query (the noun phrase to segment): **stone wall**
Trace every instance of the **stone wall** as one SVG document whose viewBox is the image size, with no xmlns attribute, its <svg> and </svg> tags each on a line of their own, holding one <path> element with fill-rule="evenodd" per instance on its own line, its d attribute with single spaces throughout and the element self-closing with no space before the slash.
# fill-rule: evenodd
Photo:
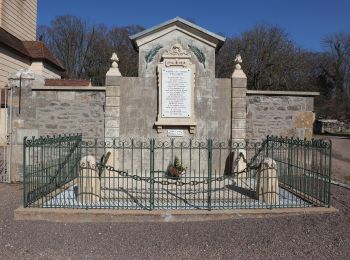
<svg viewBox="0 0 350 260">
<path fill-rule="evenodd" d="M 328 133 L 333 134 L 350 134 L 350 121 L 326 120 L 328 119 L 317 119 L 314 125 L 314 132 L 318 134 Z"/>
<path fill-rule="evenodd" d="M 41 80 L 34 80 L 30 83 L 22 84 L 21 95 L 18 87 L 14 87 L 13 100 L 12 142 L 11 177 L 11 182 L 21 181 L 23 173 L 22 165 L 23 159 L 23 138 L 26 137 L 65 134 L 71 134 L 82 133 L 84 139 L 97 138 L 103 141 L 104 135 L 104 115 L 105 93 L 104 88 L 90 88 L 68 87 L 58 88 L 44 87 Z M 13 86 L 18 85 L 16 82 L 10 81 Z"/>
<path fill-rule="evenodd" d="M 20 120 L 20 125 L 17 125 L 17 134 L 21 139 L 23 130 L 19 126 L 23 124 L 24 129 L 30 129 L 37 135 L 68 134 L 82 133 L 85 138 L 103 137 L 104 133 L 104 113 L 103 109 L 105 100 L 105 95 L 104 91 L 82 91 L 77 90 L 73 91 L 71 87 L 66 90 L 29 90 L 26 92 L 30 97 L 22 97 L 21 108 L 21 113 L 18 118 L 13 118 L 17 121 Z"/>
<path fill-rule="evenodd" d="M 248 94 L 247 99 L 247 139 L 254 141 L 260 141 L 268 135 L 289 136 L 311 139 L 312 138 L 314 117 L 313 108 L 313 97 L 299 95 L 295 96 L 289 95 L 274 95 L 271 92 L 269 95 L 257 94 Z"/>
<path fill-rule="evenodd" d="M 117 81 L 113 88 L 118 89 L 115 93 L 111 89 L 107 96 L 115 96 L 117 108 L 106 110 L 106 93 L 104 87 L 44 87 L 40 81 L 36 80 L 29 84 L 25 84 L 21 91 L 21 98 L 19 98 L 19 88 L 14 88 L 13 111 L 13 161 L 19 162 L 11 166 L 15 174 L 11 181 L 21 180 L 22 145 L 23 136 L 33 136 L 76 133 L 82 133 L 84 138 L 98 138 L 103 141 L 105 133 L 105 122 L 108 117 L 119 119 L 120 110 L 120 123 L 112 128 L 118 128 L 121 138 L 134 137 L 138 139 L 152 138 L 167 139 L 167 130 L 157 134 L 154 124 L 157 114 L 157 81 L 156 77 L 134 78 L 128 78 L 120 77 Z M 313 107 L 313 96 L 306 93 L 291 93 L 239 91 L 232 91 L 232 83 L 230 79 L 211 79 L 207 77 L 197 77 L 198 86 L 195 90 L 195 111 L 197 119 L 196 133 L 191 135 L 186 127 L 170 127 L 183 129 L 185 134 L 184 138 L 202 139 L 211 138 L 222 141 L 229 140 L 231 136 L 232 126 L 237 100 L 231 98 L 231 94 L 240 93 L 247 93 L 246 99 L 247 103 L 246 138 L 252 141 L 259 141 L 269 135 L 293 136 L 308 139 L 312 137 L 312 126 L 314 118 Z"/>
<path fill-rule="evenodd" d="M 157 115 L 157 77 L 147 77 L 143 78 L 140 77 L 136 78 L 122 78 L 120 85 L 120 136 L 124 137 L 159 138 L 167 138 L 167 129 L 165 126 L 163 132 L 158 135 L 154 125 Z M 172 129 L 183 129 L 185 134 L 185 138 L 194 138 L 198 139 L 209 138 L 214 138 L 227 141 L 230 137 L 231 117 L 231 84 L 230 79 L 211 79 L 207 77 L 199 77 L 195 79 L 198 84 L 195 88 L 195 112 L 197 120 L 196 132 L 193 135 L 188 133 L 188 127 L 169 127 Z"/>
</svg>

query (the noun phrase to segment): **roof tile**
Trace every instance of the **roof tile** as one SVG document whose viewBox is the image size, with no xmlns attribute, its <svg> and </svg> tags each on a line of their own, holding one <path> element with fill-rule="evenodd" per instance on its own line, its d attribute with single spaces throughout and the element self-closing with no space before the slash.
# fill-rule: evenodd
<svg viewBox="0 0 350 260">
<path fill-rule="evenodd" d="M 31 60 L 43 60 L 47 61 L 53 65 L 60 70 L 64 72 L 64 67 L 60 63 L 53 55 L 45 45 L 43 42 L 37 41 L 22 41 L 2 28 L 0 26 L 0 44 L 4 45 L 14 50 L 20 54 Z"/>
<path fill-rule="evenodd" d="M 90 80 L 76 79 L 45 79 L 45 86 L 78 86 L 91 86 L 91 84 Z"/>
</svg>

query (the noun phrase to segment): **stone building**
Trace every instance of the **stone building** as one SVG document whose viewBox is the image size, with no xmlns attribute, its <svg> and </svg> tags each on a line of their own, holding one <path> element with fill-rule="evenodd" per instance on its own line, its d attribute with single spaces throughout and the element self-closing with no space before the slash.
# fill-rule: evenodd
<svg viewBox="0 0 350 260">
<path fill-rule="evenodd" d="M 240 67 L 245 57 L 236 56 L 235 67 L 231 78 L 215 78 L 215 55 L 223 44 L 225 38 L 178 17 L 129 37 L 139 53 L 139 77 L 123 77 L 119 71 L 117 54 L 112 55 L 112 65 L 106 76 L 106 86 L 94 87 L 87 81 L 46 80 L 35 71 L 29 72 L 22 84 L 21 96 L 18 88 L 14 88 L 12 108 L 13 113 L 11 143 L 13 154 L 11 163 L 12 181 L 21 180 L 22 143 L 24 136 L 82 133 L 84 139 L 97 138 L 101 140 L 134 137 L 142 139 L 152 138 L 163 139 L 170 138 L 232 140 L 236 142 L 242 142 L 246 140 L 259 141 L 267 135 L 293 136 L 310 139 L 312 135 L 312 127 L 314 118 L 313 99 L 319 93 L 311 92 L 262 91 L 247 90 L 247 77 Z M 14 75 L 9 82 L 9 86 L 17 86 L 20 79 Z"/>
</svg>

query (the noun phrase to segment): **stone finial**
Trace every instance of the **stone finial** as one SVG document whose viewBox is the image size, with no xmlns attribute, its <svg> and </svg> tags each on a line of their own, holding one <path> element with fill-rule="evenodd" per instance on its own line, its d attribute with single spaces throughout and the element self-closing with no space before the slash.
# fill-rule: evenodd
<svg viewBox="0 0 350 260">
<path fill-rule="evenodd" d="M 114 68 L 118 68 L 118 65 L 119 59 L 116 53 L 115 52 L 111 55 L 113 56 L 109 59 L 113 62 L 112 63 L 111 67 Z"/>
<path fill-rule="evenodd" d="M 109 59 L 112 61 L 111 67 L 108 71 L 106 75 L 107 76 L 121 76 L 121 74 L 119 70 L 119 66 L 118 65 L 119 59 L 116 53 L 115 52 L 111 55 L 113 56 Z"/>
<path fill-rule="evenodd" d="M 246 78 L 246 76 L 241 67 L 242 61 L 243 61 L 240 54 L 239 54 L 237 55 L 236 56 L 236 57 L 234 61 L 235 63 L 235 67 L 234 71 L 232 75 L 232 78 Z"/>
<path fill-rule="evenodd" d="M 237 55 L 236 56 L 236 57 L 234 61 L 235 63 L 235 69 L 237 70 L 241 70 L 241 67 L 242 59 L 240 54 L 239 54 Z"/>
</svg>

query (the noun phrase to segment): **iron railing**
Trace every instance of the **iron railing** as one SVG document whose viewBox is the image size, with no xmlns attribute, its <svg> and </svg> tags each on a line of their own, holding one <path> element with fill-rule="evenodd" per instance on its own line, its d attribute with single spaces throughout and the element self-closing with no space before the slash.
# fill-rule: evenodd
<svg viewBox="0 0 350 260">
<path fill-rule="evenodd" d="M 261 208 L 330 206 L 330 175 L 331 143 L 324 141 L 307 141 L 296 139 L 269 137 L 261 143 L 235 143 L 231 141 L 220 142 L 210 139 L 203 141 L 173 139 L 167 140 L 137 140 L 133 139 L 125 140 L 118 139 L 105 141 L 93 140 L 81 141 L 81 135 L 76 143 L 74 155 L 67 156 L 72 163 L 73 172 L 65 171 L 63 175 L 70 177 L 61 182 L 52 183 L 52 177 L 45 178 L 46 174 L 34 160 L 26 174 L 25 183 L 25 206 L 34 207 L 95 208 L 140 209 L 207 209 Z M 44 183 L 51 189 L 44 188 L 45 192 L 35 192 L 36 196 L 27 195 L 38 189 L 27 188 L 39 185 L 32 185 L 38 181 L 32 175 L 45 179 Z M 267 158 L 272 159 L 274 169 L 264 166 Z M 55 161 L 42 159 L 48 169 Z M 69 151 L 72 146 L 61 143 L 60 148 Z M 50 146 L 49 151 L 58 150 L 57 146 Z M 27 150 L 25 158 L 32 158 L 33 151 L 30 156 Z M 79 159 L 80 167 L 76 166 Z M 277 168 L 277 174 L 272 171 Z"/>
<path fill-rule="evenodd" d="M 322 206 L 330 206 L 330 197 L 332 145 L 331 141 L 328 141 L 312 139 L 311 141 L 292 138 L 285 138 L 273 136 L 268 136 L 267 139 L 266 152 L 265 157 L 269 157 L 276 161 L 279 174 L 279 185 L 285 189 L 310 202 L 315 205 Z"/>
<path fill-rule="evenodd" d="M 59 189 L 64 189 L 65 185 L 79 176 L 79 164 L 81 157 L 81 149 L 82 135 L 78 134 L 76 135 L 70 135 L 47 137 L 34 138 L 29 139 L 25 136 L 23 143 L 23 171 L 24 193 L 24 206 L 29 206 L 35 203 L 38 205 L 45 203 L 47 197 L 51 197 L 50 193 L 55 192 L 57 193 Z"/>
</svg>

